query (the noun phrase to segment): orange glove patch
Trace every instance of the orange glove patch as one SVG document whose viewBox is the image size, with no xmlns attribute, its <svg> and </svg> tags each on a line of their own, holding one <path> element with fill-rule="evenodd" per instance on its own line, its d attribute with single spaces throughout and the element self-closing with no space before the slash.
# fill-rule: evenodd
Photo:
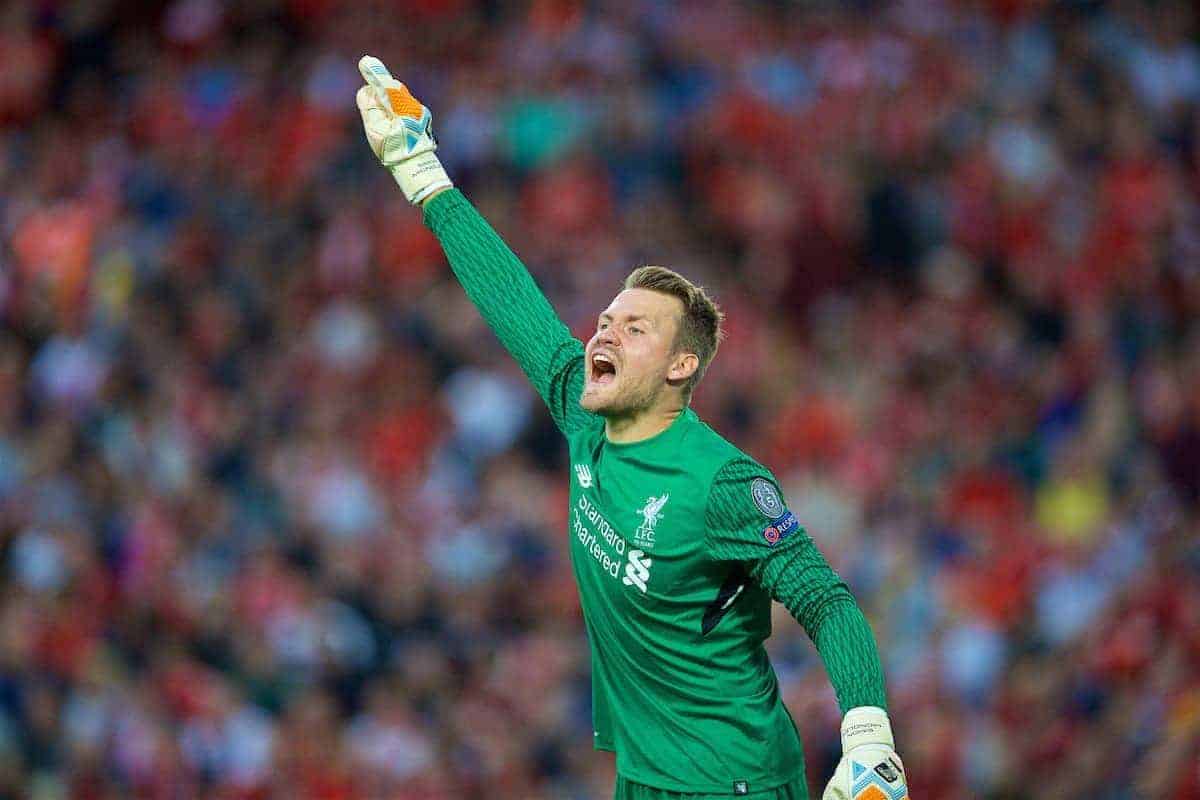
<svg viewBox="0 0 1200 800">
<path fill-rule="evenodd" d="M 422 105 L 409 91 L 402 83 L 400 88 L 388 88 L 386 91 L 392 112 L 399 116 L 406 116 L 418 120 L 422 115 Z"/>
</svg>

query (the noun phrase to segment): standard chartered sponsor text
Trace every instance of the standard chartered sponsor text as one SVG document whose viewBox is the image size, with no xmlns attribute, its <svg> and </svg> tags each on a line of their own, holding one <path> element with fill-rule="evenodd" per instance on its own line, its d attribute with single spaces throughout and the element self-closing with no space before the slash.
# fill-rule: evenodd
<svg viewBox="0 0 1200 800">
<path fill-rule="evenodd" d="M 574 532 L 585 550 L 599 563 L 602 568 L 614 578 L 619 578 L 621 561 L 619 557 L 625 554 L 626 542 L 590 502 L 581 495 L 577 506 L 573 511 L 573 526 Z M 600 542 L 602 541 L 618 554 L 618 558 L 614 559 Z"/>
<path fill-rule="evenodd" d="M 626 546 L 625 539 L 618 534 L 608 522 L 584 495 L 580 495 L 578 509 L 589 522 L 594 526 L 597 533 L 620 555 L 624 555 Z"/>
</svg>

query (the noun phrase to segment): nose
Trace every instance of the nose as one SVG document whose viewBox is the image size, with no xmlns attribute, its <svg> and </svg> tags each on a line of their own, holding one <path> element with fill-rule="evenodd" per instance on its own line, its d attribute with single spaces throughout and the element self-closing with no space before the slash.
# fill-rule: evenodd
<svg viewBox="0 0 1200 800">
<path fill-rule="evenodd" d="M 598 331 L 596 339 L 597 343 L 613 346 L 619 345 L 619 341 L 612 326 L 608 327 L 608 328 Z"/>
</svg>

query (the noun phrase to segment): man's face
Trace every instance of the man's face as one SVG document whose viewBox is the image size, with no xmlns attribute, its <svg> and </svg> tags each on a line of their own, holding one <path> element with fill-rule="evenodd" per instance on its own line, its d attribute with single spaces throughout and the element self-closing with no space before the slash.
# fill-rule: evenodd
<svg viewBox="0 0 1200 800">
<path fill-rule="evenodd" d="M 586 378 L 580 402 L 586 410 L 606 416 L 630 415 L 652 407 L 668 385 L 667 380 L 677 359 L 674 346 L 683 304 L 677 297 L 645 289 L 626 289 L 619 294 L 599 317 L 596 332 L 586 346 Z"/>
</svg>

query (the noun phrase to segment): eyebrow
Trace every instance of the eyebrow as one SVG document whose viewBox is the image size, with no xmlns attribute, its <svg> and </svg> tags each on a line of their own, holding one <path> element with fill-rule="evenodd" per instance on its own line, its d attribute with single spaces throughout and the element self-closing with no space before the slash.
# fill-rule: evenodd
<svg viewBox="0 0 1200 800">
<path fill-rule="evenodd" d="M 654 325 L 654 320 L 650 317 L 644 315 L 636 314 L 625 317 L 625 321 L 629 322 L 640 321 L 648 322 Z M 604 312 L 599 315 L 600 320 L 608 319 L 613 321 L 614 317 L 606 312 Z"/>
</svg>

